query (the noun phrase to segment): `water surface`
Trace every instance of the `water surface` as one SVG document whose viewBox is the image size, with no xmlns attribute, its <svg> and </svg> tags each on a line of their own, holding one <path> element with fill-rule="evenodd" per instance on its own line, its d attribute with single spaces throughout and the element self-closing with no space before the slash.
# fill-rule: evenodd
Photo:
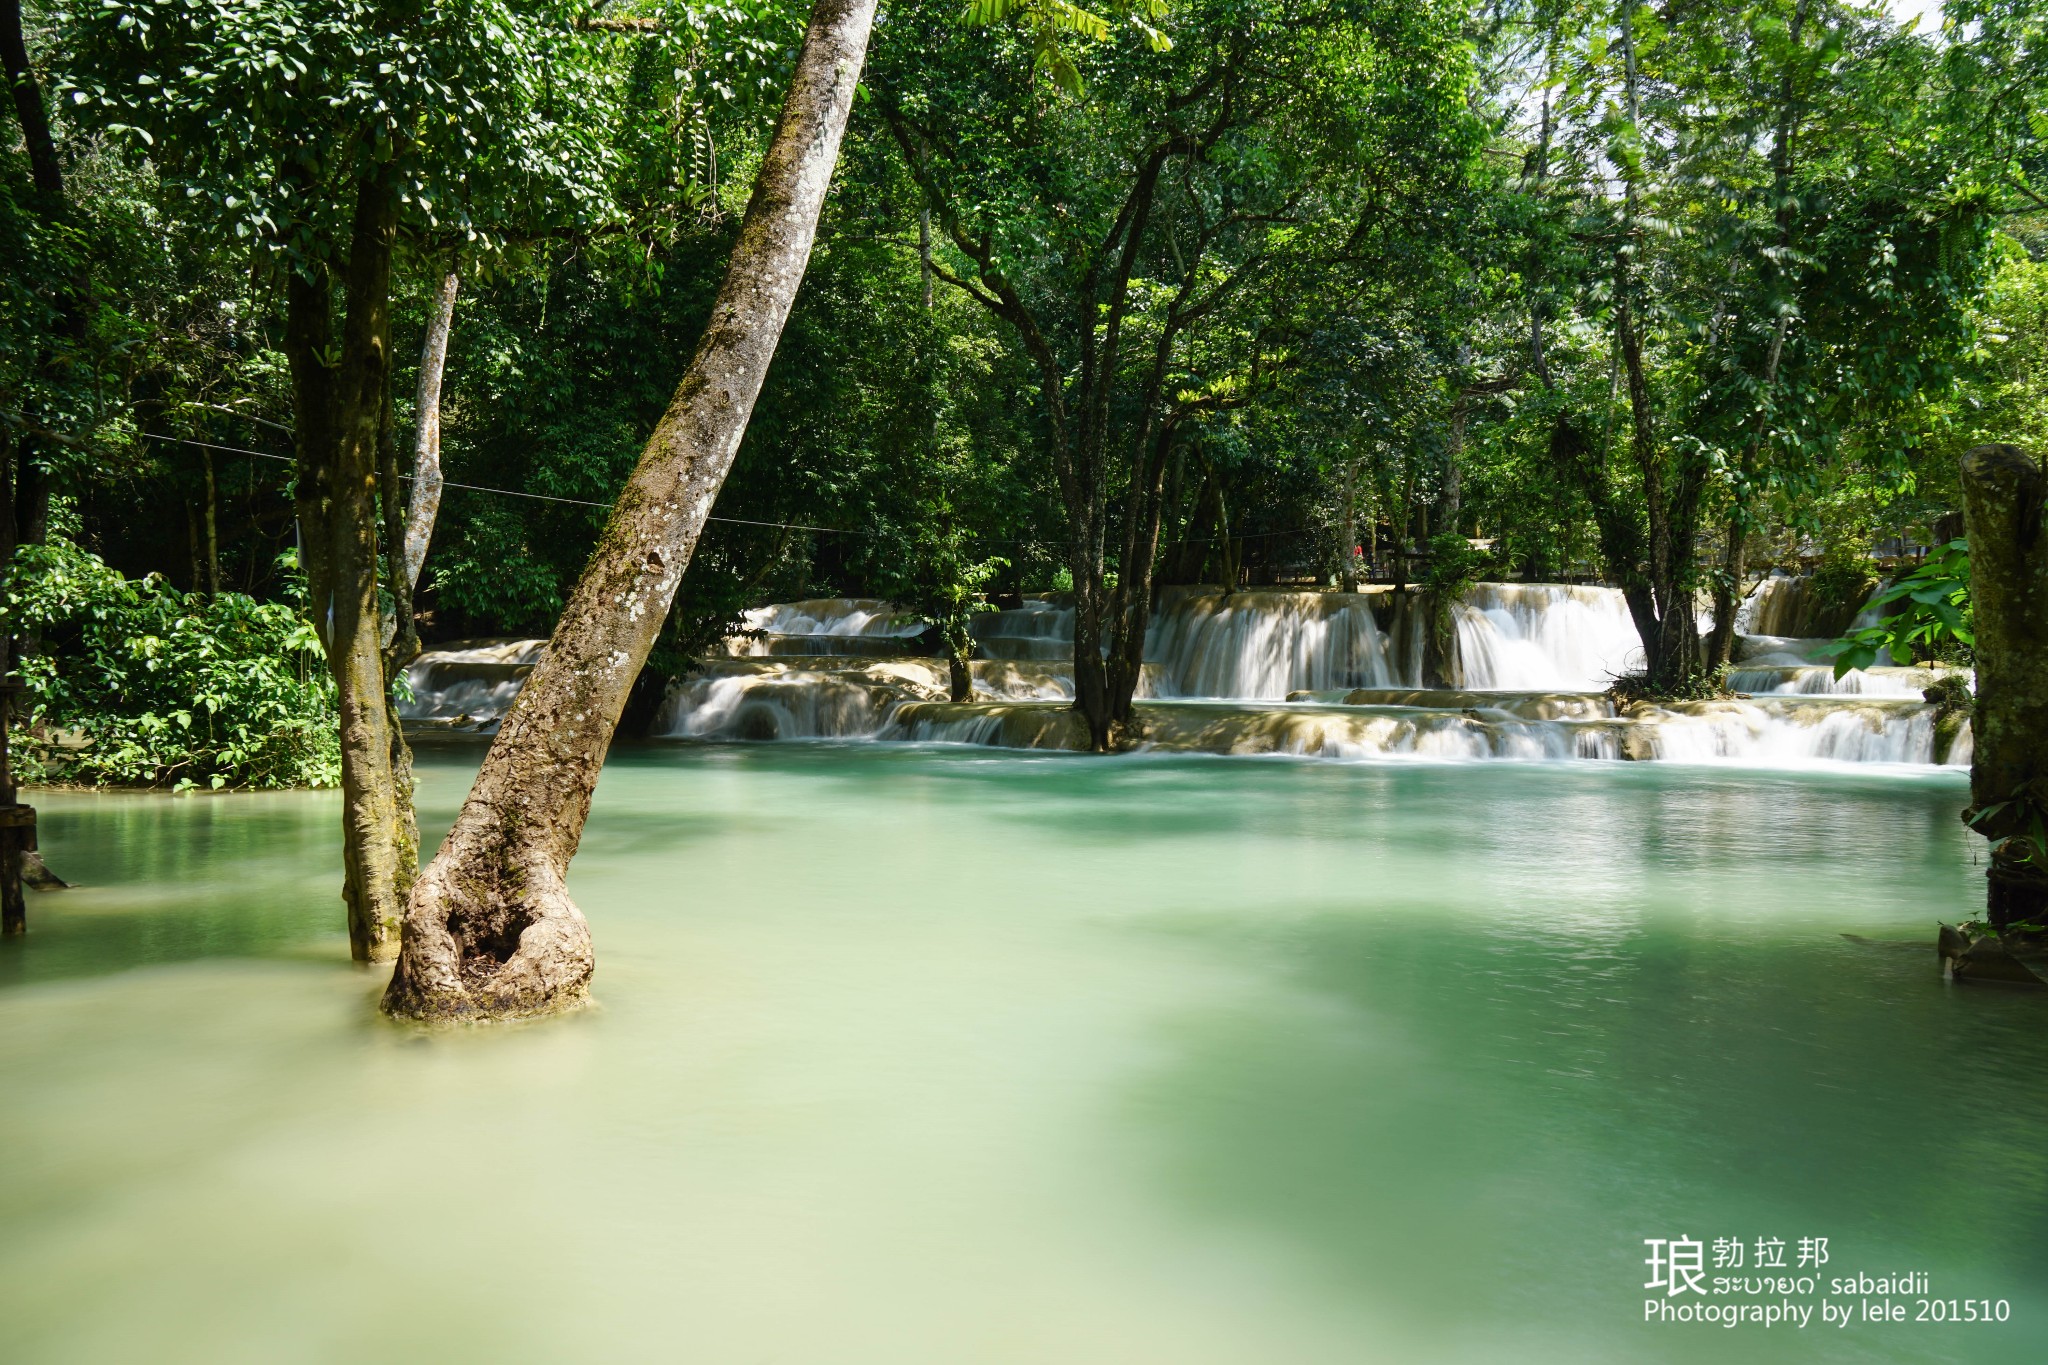
<svg viewBox="0 0 2048 1365">
<path fill-rule="evenodd" d="M 1748 772 L 1660 765 L 1381 765 L 1167 757 L 1102 760 L 894 746 L 651 747 L 613 760 L 571 881 L 598 937 L 597 1009 L 542 1026 L 428 1035 L 374 1017 L 378 980 L 345 964 L 330 795 L 155 797 L 42 793 L 47 855 L 83 889 L 32 899 L 33 936 L 0 952 L 0 1355 L 14 1361 L 681 1360 L 816 1365 L 1601 1361 L 2032 1361 L 2048 1354 L 2048 1003 L 1941 984 L 1931 925 L 1969 910 L 1980 890 L 1958 772 Z M 1926 1269 L 1939 1295 L 2010 1300 L 2009 1324 L 1786 1329 L 1644 1326 L 1643 1237 L 1829 1237 L 1836 1270 Z M 422 756 L 427 821 L 446 826 L 474 758 Z"/>
</svg>

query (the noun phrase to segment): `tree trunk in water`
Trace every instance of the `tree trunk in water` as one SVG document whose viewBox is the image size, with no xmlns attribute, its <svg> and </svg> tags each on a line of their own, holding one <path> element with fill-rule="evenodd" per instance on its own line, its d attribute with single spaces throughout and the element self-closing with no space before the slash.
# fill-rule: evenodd
<svg viewBox="0 0 2048 1365">
<path fill-rule="evenodd" d="M 949 700 L 956 703 L 970 702 L 973 696 L 971 664 L 966 650 L 957 646 L 948 645 Z"/>
<path fill-rule="evenodd" d="M 312 279 L 295 270 L 287 280 L 287 349 L 292 372 L 298 476 L 297 507 L 312 612 L 338 689 L 343 787 L 345 899 L 352 955 L 359 961 L 386 961 L 397 954 L 401 915 L 417 861 L 402 832 L 408 822 L 393 770 L 393 717 L 382 654 L 377 555 L 379 447 L 389 366 L 389 274 L 397 217 L 397 197 L 387 180 L 371 173 L 359 186 L 345 291 L 346 311 L 338 347 L 334 343 L 329 282 L 323 267 Z"/>
<path fill-rule="evenodd" d="M 1105 624 L 1099 572 L 1094 583 L 1076 582 L 1076 618 L 1074 644 L 1075 698 L 1073 709 L 1082 715 L 1089 729 L 1091 749 L 1095 752 L 1107 752 L 1113 745 L 1113 720 L 1109 672 L 1104 656 Z"/>
<path fill-rule="evenodd" d="M 441 394 L 453 310 L 459 287 L 459 273 L 452 267 L 441 281 L 422 347 L 416 405 L 416 427 L 412 489 L 404 530 L 402 576 L 394 578 L 394 595 L 401 595 L 401 617 L 414 596 L 438 512 L 444 484 L 440 462 Z"/>
<path fill-rule="evenodd" d="M 505 1018 L 549 1012 L 580 1004 L 595 964 L 588 925 L 566 891 L 566 870 L 577 848 L 608 743 L 738 448 L 804 271 L 863 62 L 876 0 L 817 0 L 783 108 L 706 331 L 669 407 L 657 426 L 546 649 L 501 727 L 452 831 L 413 889 L 405 920 L 402 953 L 383 1002 L 387 1013 L 416 1018 Z"/>
<path fill-rule="evenodd" d="M 2041 822 L 2048 817 L 2048 535 L 2044 535 L 2044 502 L 2048 484 L 2039 465 L 2015 446 L 1987 445 L 1970 450 L 1962 460 L 1962 482 L 1969 541 L 1976 644 L 1976 703 L 1973 721 L 1972 808 L 1964 813 L 1978 832 L 1993 840 L 1987 899 L 1988 918 L 1994 927 L 2048 920 L 2048 850 L 2041 846 Z"/>
</svg>

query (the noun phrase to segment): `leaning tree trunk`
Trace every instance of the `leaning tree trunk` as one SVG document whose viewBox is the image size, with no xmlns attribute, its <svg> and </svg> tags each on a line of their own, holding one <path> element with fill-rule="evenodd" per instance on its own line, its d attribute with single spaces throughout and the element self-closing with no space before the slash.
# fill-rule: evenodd
<svg viewBox="0 0 2048 1365">
<path fill-rule="evenodd" d="M 501 727 L 452 831 L 414 888 L 405 918 L 402 954 L 383 1003 L 387 1013 L 417 1018 L 504 1018 L 571 1008 L 583 999 L 595 962 L 588 925 L 566 891 L 566 870 L 577 848 L 609 741 L 739 445 L 803 275 L 865 55 L 876 0 L 817 0 L 788 93 L 707 327 L 688 371 L 645 448 L 552 638 Z"/>
<path fill-rule="evenodd" d="M 287 350 L 292 371 L 297 479 L 296 503 L 312 612 L 337 687 L 343 792 L 344 890 L 352 955 L 359 961 L 387 961 L 397 955 L 401 915 L 415 873 L 416 843 L 404 836 L 411 814 L 393 773 L 395 740 L 382 648 L 377 555 L 379 461 L 389 363 L 389 274 L 397 220 L 397 193 L 384 177 L 372 171 L 360 183 L 345 283 L 345 316 L 337 344 L 327 273 L 316 265 L 314 278 L 294 269 L 287 281 Z"/>
<path fill-rule="evenodd" d="M 2048 486 L 2040 465 L 2011 445 L 1985 445 L 1966 453 L 1961 466 L 1971 565 L 1971 589 L 1975 628 L 1976 688 L 1970 822 L 1992 842 L 1986 913 L 1994 928 L 2048 920 L 2048 849 L 2042 846 L 2042 822 L 2048 819 L 2048 535 L 2044 535 L 2044 501 Z"/>
</svg>

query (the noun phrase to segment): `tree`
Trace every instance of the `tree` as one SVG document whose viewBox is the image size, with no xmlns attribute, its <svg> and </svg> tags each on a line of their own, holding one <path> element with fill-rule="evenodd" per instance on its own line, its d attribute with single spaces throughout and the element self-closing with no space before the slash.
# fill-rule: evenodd
<svg viewBox="0 0 2048 1365">
<path fill-rule="evenodd" d="M 1101 43 L 1087 54 L 1085 95 L 1046 96 L 1028 64 L 988 57 L 931 21 L 897 55 L 907 74 L 884 84 L 884 114 L 943 237 L 934 272 L 1005 325 L 1036 372 L 1042 440 L 1067 514 L 1066 558 L 1075 597 L 1076 702 L 1098 750 L 1116 744 L 1138 674 L 1168 468 L 1189 418 L 1244 405 L 1279 362 L 1287 335 L 1261 318 L 1281 296 L 1331 282 L 1315 269 L 1358 249 L 1381 214 L 1396 213 L 1425 187 L 1456 176 L 1471 146 L 1459 138 L 1465 78 L 1451 12 L 1341 0 L 1214 1 L 1175 9 L 1175 45 Z M 1250 303 L 1253 282 L 1273 287 Z"/>
<path fill-rule="evenodd" d="M 746 427 L 804 272 L 865 57 L 876 0 L 818 0 L 712 315 L 688 370 L 655 430 L 545 651 L 492 744 L 455 826 L 410 893 L 398 963 L 383 1002 L 388 1013 L 417 1018 L 512 1017 L 570 1008 L 582 999 L 595 964 L 589 929 L 564 885 L 607 748 L 640 669 L 656 639 Z"/>
<path fill-rule="evenodd" d="M 1653 690 L 1683 690 L 1728 654 L 1749 539 L 1768 507 L 1811 488 L 1845 430 L 1893 425 L 1899 450 L 1912 437 L 1908 416 L 1948 384 L 1969 341 L 1968 306 L 1981 282 L 1990 205 L 1977 179 L 1953 171 L 1987 149 L 1965 117 L 1943 52 L 1880 15 L 1829 0 L 1778 0 L 1739 10 L 1656 10 L 1628 1 L 1557 9 L 1540 124 L 1515 196 L 1534 194 L 1555 223 L 1530 284 L 1530 366 L 1544 392 L 1524 413 L 1547 421 L 1550 460 L 1578 489 L 1597 529 L 1606 573 L 1628 596 Z M 1696 625 L 1701 591 L 1717 592 L 1719 629 L 1703 642 Z M 1701 535 L 1723 510 L 1720 563 L 1701 566 Z"/>
<path fill-rule="evenodd" d="M 1968 824 L 1993 842 L 1987 876 L 1987 916 L 1997 931 L 2017 925 L 2048 928 L 2048 521 L 2043 521 L 2048 482 L 2037 462 L 2015 446 L 1990 445 L 1975 448 L 1963 458 L 1962 482 L 1969 535 L 1977 700 L 1972 722 L 1974 743 Z"/>
<path fill-rule="evenodd" d="M 998 557 L 974 559 L 959 523 L 949 519 L 920 529 L 889 585 L 891 599 L 932 623 L 948 661 L 950 701 L 972 701 L 973 689 L 970 662 L 974 645 L 971 625 L 974 615 L 995 610 L 984 594 L 1009 561 Z"/>
<path fill-rule="evenodd" d="M 156 163 L 210 209 L 217 229 L 257 248 L 259 263 L 282 275 L 296 462 L 296 509 L 313 618 L 336 683 L 341 726 L 345 890 L 352 954 L 362 961 L 394 957 L 399 919 L 418 861 L 407 752 L 393 710 L 382 649 L 378 529 L 399 526 L 395 461 L 388 460 L 393 262 L 403 233 L 481 241 L 485 246 L 536 204 L 565 222 L 599 196 L 607 149 L 574 114 L 600 102 L 575 98 L 595 77 L 590 62 L 555 63 L 550 54 L 575 28 L 568 8 L 532 10 L 495 0 L 447 8 L 341 0 L 147 0 L 143 4 L 73 14 L 67 94 L 101 128 L 138 137 Z"/>
</svg>

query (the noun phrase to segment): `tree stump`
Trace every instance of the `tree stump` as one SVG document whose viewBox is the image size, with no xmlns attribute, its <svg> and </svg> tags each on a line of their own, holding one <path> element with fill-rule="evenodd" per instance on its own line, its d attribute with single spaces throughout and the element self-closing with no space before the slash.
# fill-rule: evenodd
<svg viewBox="0 0 2048 1365">
<path fill-rule="evenodd" d="M 1987 880 L 1987 920 L 1999 932 L 2048 921 L 2048 729 L 2048 537 L 2042 533 L 2047 479 L 2033 458 L 2011 445 L 1984 445 L 1964 455 L 1961 470 L 1971 562 L 1971 592 L 1975 623 L 1976 680 L 1970 805 L 1963 818 L 1992 844 Z"/>
</svg>

